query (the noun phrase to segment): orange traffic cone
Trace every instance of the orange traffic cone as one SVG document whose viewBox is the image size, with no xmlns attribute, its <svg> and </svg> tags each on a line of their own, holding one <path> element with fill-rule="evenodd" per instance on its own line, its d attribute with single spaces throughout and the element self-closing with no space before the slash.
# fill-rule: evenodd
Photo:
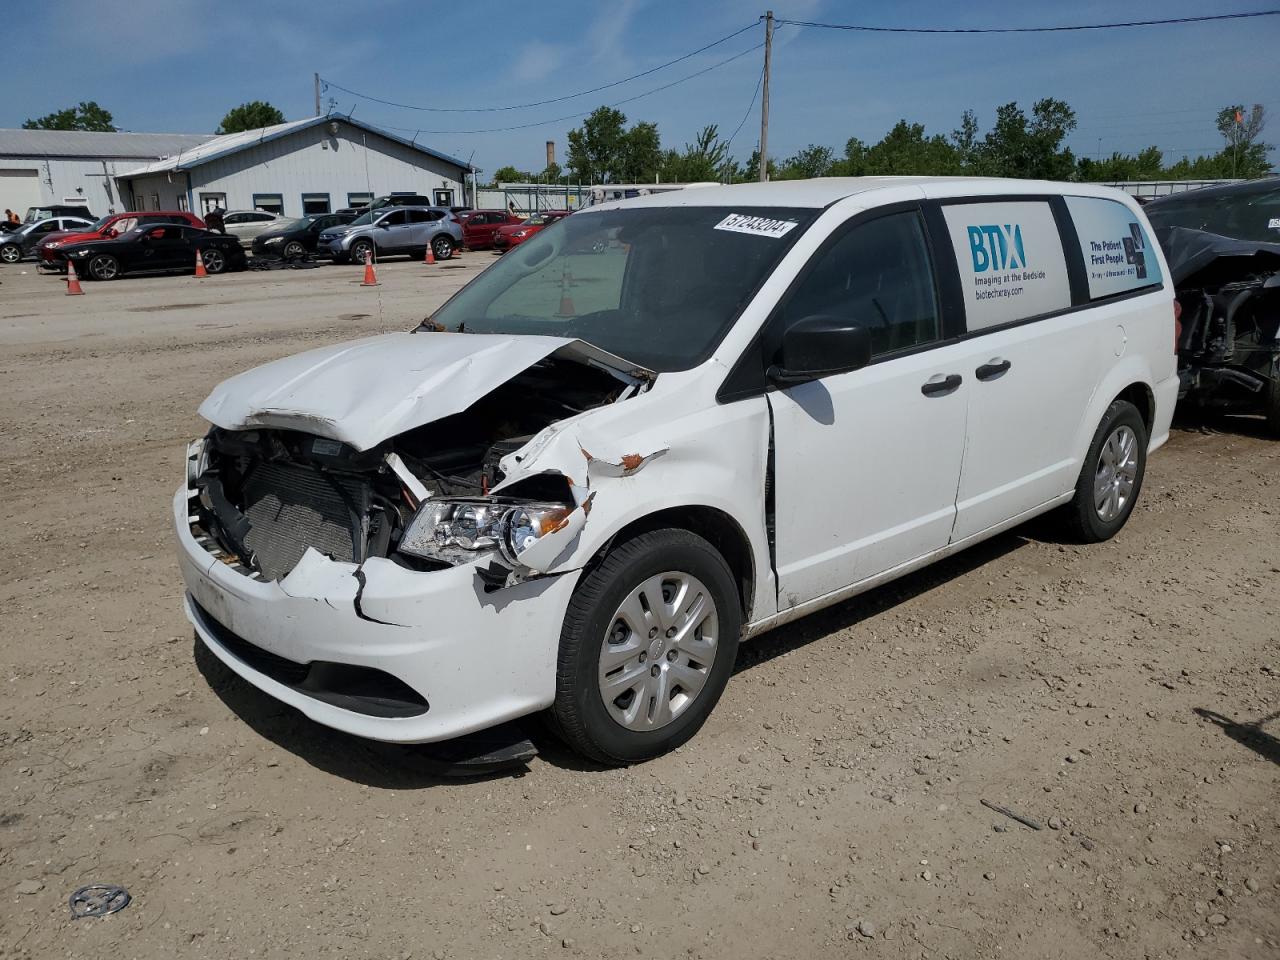
<svg viewBox="0 0 1280 960">
<path fill-rule="evenodd" d="M 432 244 L 427 243 L 424 259 L 424 263 L 430 265 L 435 264 L 436 260 L 433 251 Z"/>
<path fill-rule="evenodd" d="M 68 270 L 66 295 L 82 295 L 84 294 L 75 269 L 74 262 L 68 260 Z"/>
<path fill-rule="evenodd" d="M 378 285 L 378 282 L 372 260 L 371 252 L 366 252 L 364 276 L 361 285 L 364 286 L 373 286 Z"/>
<path fill-rule="evenodd" d="M 450 259 L 462 259 L 462 252 L 461 247 L 455 247 L 452 251 Z"/>
<path fill-rule="evenodd" d="M 559 308 L 556 316 L 561 317 L 572 317 L 576 316 L 576 309 L 568 290 L 570 281 L 567 266 L 562 273 L 562 280 L 561 284 L 562 288 Z"/>
<path fill-rule="evenodd" d="M 204 264 L 201 251 L 197 249 L 196 253 L 195 270 L 194 276 L 197 278 L 205 278 L 209 275 Z"/>
</svg>

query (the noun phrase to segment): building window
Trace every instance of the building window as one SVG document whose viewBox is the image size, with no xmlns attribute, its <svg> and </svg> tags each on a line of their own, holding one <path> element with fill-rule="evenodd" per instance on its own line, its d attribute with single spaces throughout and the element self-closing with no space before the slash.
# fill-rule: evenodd
<svg viewBox="0 0 1280 960">
<path fill-rule="evenodd" d="M 325 193 L 302 193 L 302 215 L 326 214 L 331 212 L 329 194 Z"/>
<path fill-rule="evenodd" d="M 135 211 L 143 211 L 146 209 L 144 196 L 140 194 L 135 194 L 133 200 L 133 205 L 132 209 Z"/>
<path fill-rule="evenodd" d="M 370 203 L 374 198 L 374 194 L 370 192 L 355 192 L 347 194 L 347 202 L 348 206 L 353 208 L 362 207 Z"/>
<path fill-rule="evenodd" d="M 200 207 L 202 215 L 207 214 L 215 209 L 226 209 L 226 194 L 219 192 L 201 192 L 199 195 Z"/>
<path fill-rule="evenodd" d="M 158 193 L 153 193 L 151 195 L 152 211 L 158 211 L 161 209 L 160 202 L 160 197 Z"/>
<path fill-rule="evenodd" d="M 177 199 L 178 201 L 178 209 L 184 212 L 188 212 L 188 200 L 186 195 L 179 194 Z"/>
<path fill-rule="evenodd" d="M 445 207 L 449 207 L 453 206 L 454 191 L 451 189 L 436 189 L 434 192 L 434 202 L 436 206 Z"/>
<path fill-rule="evenodd" d="M 279 215 L 284 214 L 283 196 L 279 194 L 257 194 L 256 192 L 253 196 L 253 205 L 254 209 L 260 210 Z"/>
</svg>

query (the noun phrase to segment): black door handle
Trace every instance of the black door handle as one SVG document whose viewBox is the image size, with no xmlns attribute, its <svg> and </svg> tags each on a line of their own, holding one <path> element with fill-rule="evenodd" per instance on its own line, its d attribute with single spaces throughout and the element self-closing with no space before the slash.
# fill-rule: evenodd
<svg viewBox="0 0 1280 960">
<path fill-rule="evenodd" d="M 948 394 L 956 390 L 961 385 L 962 377 L 957 374 L 951 374 L 940 380 L 930 380 L 921 386 L 921 392 L 927 396 L 932 396 Z"/>
<path fill-rule="evenodd" d="M 975 371 L 976 378 L 980 381 L 990 381 L 998 378 L 1008 371 L 1012 365 L 1010 361 L 996 358 L 991 361 L 978 367 Z"/>
</svg>

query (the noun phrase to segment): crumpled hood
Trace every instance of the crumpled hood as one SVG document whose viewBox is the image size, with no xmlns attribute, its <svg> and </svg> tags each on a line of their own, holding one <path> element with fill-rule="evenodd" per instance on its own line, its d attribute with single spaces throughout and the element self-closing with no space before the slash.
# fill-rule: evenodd
<svg viewBox="0 0 1280 960">
<path fill-rule="evenodd" d="M 304 352 L 239 374 L 218 385 L 198 409 L 202 417 L 225 430 L 261 427 L 297 430 L 337 440 L 364 451 L 400 433 L 460 412 L 497 387 L 553 353 L 608 368 L 624 379 L 653 375 L 583 341 L 558 337 L 436 333 L 388 334 Z"/>
</svg>

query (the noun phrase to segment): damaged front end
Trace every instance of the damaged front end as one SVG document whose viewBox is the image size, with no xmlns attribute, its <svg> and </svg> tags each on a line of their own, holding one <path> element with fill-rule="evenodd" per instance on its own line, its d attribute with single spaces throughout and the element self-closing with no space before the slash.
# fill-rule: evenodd
<svg viewBox="0 0 1280 960">
<path fill-rule="evenodd" d="M 1178 343 L 1180 397 L 1202 408 L 1231 413 L 1263 413 L 1280 429 L 1280 244 L 1236 240 L 1197 230 L 1176 227 L 1159 232 L 1174 280 L 1180 312 Z"/>
<path fill-rule="evenodd" d="M 409 570 L 427 571 L 472 564 L 488 590 L 547 575 L 578 539 L 592 505 L 591 492 L 557 470 L 522 471 L 527 446 L 549 428 L 593 409 L 631 397 L 648 388 L 651 378 L 553 351 L 454 413 L 418 424 L 365 447 L 347 441 L 340 419 L 296 416 L 297 429 L 289 429 L 290 417 L 275 411 L 264 425 L 215 426 L 204 440 L 193 444 L 187 456 L 191 533 L 219 559 L 257 581 L 283 581 L 311 550 L 332 560 L 356 565 L 356 580 L 365 561 L 381 557 Z M 356 613 L 368 620 L 356 591 Z"/>
</svg>

